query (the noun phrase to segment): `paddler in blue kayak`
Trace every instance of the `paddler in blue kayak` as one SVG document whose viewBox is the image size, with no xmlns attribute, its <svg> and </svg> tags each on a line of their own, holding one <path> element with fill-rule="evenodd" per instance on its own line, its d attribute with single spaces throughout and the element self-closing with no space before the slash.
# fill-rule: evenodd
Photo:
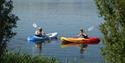
<svg viewBox="0 0 125 63">
<path fill-rule="evenodd" d="M 46 34 L 44 33 L 42 27 L 37 27 L 39 28 L 35 31 L 35 35 L 39 37 L 41 37 Z"/>
<path fill-rule="evenodd" d="M 79 37 L 82 38 L 88 38 L 88 36 L 83 29 L 82 27 L 80 30 Z M 84 50 L 88 45 L 86 44 L 80 44 L 80 53 L 83 54 Z"/>
<path fill-rule="evenodd" d="M 38 28 L 35 32 L 35 36 L 41 37 L 45 35 L 45 33 L 43 31 L 42 27 L 38 27 Z M 36 45 L 35 46 L 40 49 L 40 53 L 42 49 L 42 43 L 44 42 L 39 41 L 35 43 Z"/>
</svg>

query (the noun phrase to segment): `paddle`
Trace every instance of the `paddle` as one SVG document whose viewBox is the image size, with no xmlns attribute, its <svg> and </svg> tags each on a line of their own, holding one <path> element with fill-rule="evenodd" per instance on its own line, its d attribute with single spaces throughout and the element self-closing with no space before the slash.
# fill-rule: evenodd
<svg viewBox="0 0 125 63">
<path fill-rule="evenodd" d="M 94 26 L 92 26 L 88 28 L 87 31 L 92 31 L 94 28 Z"/>
<path fill-rule="evenodd" d="M 89 32 L 93 30 L 94 28 L 94 26 L 92 26 L 86 29 L 85 30 L 84 32 L 87 33 L 85 32 Z M 73 38 L 78 38 L 80 36 L 78 35 L 75 37 Z M 82 27 L 81 29 L 83 29 Z"/>
<path fill-rule="evenodd" d="M 38 26 L 35 22 L 32 24 L 34 28 L 37 28 Z"/>
</svg>

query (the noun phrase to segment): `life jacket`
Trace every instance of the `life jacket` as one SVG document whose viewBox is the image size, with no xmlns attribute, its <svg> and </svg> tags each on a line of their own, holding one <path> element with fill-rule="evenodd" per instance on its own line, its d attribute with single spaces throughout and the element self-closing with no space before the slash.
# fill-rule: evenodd
<svg viewBox="0 0 125 63">
<path fill-rule="evenodd" d="M 88 36 L 83 34 L 80 36 L 83 38 L 88 38 Z"/>
</svg>

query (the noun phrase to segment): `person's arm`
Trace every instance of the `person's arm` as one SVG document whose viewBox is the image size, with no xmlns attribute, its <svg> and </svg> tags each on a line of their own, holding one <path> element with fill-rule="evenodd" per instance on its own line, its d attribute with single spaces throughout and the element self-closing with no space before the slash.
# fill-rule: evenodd
<svg viewBox="0 0 125 63">
<path fill-rule="evenodd" d="M 80 34 L 76 35 L 76 37 L 80 37 L 81 34 L 79 33 Z"/>
<path fill-rule="evenodd" d="M 42 33 L 43 35 L 47 35 L 46 34 L 43 30 Z"/>
<path fill-rule="evenodd" d="M 39 32 L 35 31 L 35 35 L 38 35 L 38 33 Z"/>
<path fill-rule="evenodd" d="M 88 35 L 86 33 L 82 33 L 86 36 Z"/>
</svg>

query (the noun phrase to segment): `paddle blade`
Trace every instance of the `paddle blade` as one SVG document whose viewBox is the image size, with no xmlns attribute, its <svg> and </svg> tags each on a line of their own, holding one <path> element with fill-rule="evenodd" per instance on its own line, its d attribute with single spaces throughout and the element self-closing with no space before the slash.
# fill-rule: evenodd
<svg viewBox="0 0 125 63">
<path fill-rule="evenodd" d="M 33 23 L 33 27 L 35 28 L 38 27 L 36 23 Z"/>
<path fill-rule="evenodd" d="M 88 28 L 88 31 L 92 31 L 94 28 L 94 26 L 92 26 Z"/>
</svg>

